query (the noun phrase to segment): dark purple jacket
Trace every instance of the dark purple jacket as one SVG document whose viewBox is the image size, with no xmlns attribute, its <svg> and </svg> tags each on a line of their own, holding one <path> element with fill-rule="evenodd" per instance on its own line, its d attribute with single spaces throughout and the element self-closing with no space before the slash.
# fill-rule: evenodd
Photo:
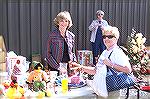
<svg viewBox="0 0 150 99">
<path fill-rule="evenodd" d="M 62 60 L 63 56 L 64 44 L 64 40 L 59 31 L 57 29 L 53 31 L 54 32 L 49 33 L 49 37 L 47 43 L 47 51 L 46 60 L 49 65 L 53 68 L 57 69 L 59 68 L 59 64 Z M 68 31 L 66 31 L 66 35 L 65 39 L 68 45 L 68 51 L 70 58 L 70 60 L 75 61 L 76 61 L 76 57 L 74 53 L 73 53 L 75 45 L 74 47 L 74 44 L 75 36 L 72 32 Z"/>
</svg>

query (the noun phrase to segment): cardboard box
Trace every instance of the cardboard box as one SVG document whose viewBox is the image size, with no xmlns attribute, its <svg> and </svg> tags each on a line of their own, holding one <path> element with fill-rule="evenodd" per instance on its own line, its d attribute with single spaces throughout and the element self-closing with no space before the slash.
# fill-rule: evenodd
<svg viewBox="0 0 150 99">
<path fill-rule="evenodd" d="M 1 50 L 6 52 L 6 49 L 3 37 L 4 36 L 0 35 L 0 48 Z"/>
<path fill-rule="evenodd" d="M 6 57 L 6 49 L 3 37 L 4 36 L 0 35 L 0 63 L 2 63 L 6 61 L 5 59 Z"/>
<path fill-rule="evenodd" d="M 8 74 L 9 76 L 13 73 L 15 75 L 19 75 L 24 74 L 27 70 L 28 68 L 26 66 L 26 57 L 20 56 L 16 56 L 12 57 L 6 57 L 6 62 Z"/>
<path fill-rule="evenodd" d="M 78 53 L 78 63 L 79 63 L 86 66 L 90 64 L 93 64 L 93 56 L 92 51 L 86 50 L 79 50 Z"/>
<path fill-rule="evenodd" d="M 32 57 L 32 61 L 34 61 L 41 62 L 41 58 L 40 54 L 33 54 Z"/>
<path fill-rule="evenodd" d="M 5 80 L 9 80 L 8 75 L 8 73 L 6 72 L 0 72 L 0 84 L 2 84 Z M 1 97 L 1 96 L 0 95 L 0 97 Z"/>
<path fill-rule="evenodd" d="M 0 63 L 2 63 L 6 62 L 6 52 L 2 51 L 0 51 Z"/>
<path fill-rule="evenodd" d="M 6 63 L 0 63 L 0 72 L 6 72 L 7 68 L 6 67 Z"/>
</svg>

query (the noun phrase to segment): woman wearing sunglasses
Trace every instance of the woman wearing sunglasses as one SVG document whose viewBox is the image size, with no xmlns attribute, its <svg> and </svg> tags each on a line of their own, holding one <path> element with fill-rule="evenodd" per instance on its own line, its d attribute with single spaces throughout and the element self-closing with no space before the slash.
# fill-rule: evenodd
<svg viewBox="0 0 150 99">
<path fill-rule="evenodd" d="M 102 10 L 98 10 L 96 13 L 96 15 L 97 19 L 92 21 L 92 22 L 89 27 L 89 29 L 91 32 L 91 37 L 90 41 L 92 46 L 93 58 L 93 64 L 95 65 L 97 61 L 98 55 L 100 55 L 103 51 L 104 49 L 105 51 L 105 46 L 103 42 L 102 35 L 102 31 L 103 27 L 108 26 L 108 22 L 107 21 L 103 19 L 104 15 L 104 12 Z"/>
<path fill-rule="evenodd" d="M 95 86 L 92 88 L 96 88 L 95 90 L 99 89 L 100 87 L 100 85 L 104 88 L 105 85 L 101 83 L 104 81 L 107 83 L 106 80 L 107 67 L 112 68 L 118 73 L 121 72 L 127 73 L 127 74 L 131 72 L 131 67 L 128 58 L 122 50 L 117 44 L 119 37 L 119 32 L 117 27 L 107 26 L 108 27 L 104 27 L 102 34 L 104 45 L 105 43 L 106 49 L 107 50 L 104 50 L 100 56 L 96 65 L 96 67 L 91 67 L 83 66 L 79 64 L 73 63 L 74 66 L 76 66 L 80 67 L 82 71 L 87 73 L 90 74 L 94 75 L 94 77 L 93 81 L 94 81 L 91 86 Z M 107 99 L 119 99 L 120 95 L 120 90 L 116 90 L 118 91 L 113 91 L 108 93 L 108 95 Z M 102 89 L 102 93 L 104 90 L 108 91 L 106 90 L 108 89 Z M 103 95 L 101 93 L 97 95 Z"/>
</svg>

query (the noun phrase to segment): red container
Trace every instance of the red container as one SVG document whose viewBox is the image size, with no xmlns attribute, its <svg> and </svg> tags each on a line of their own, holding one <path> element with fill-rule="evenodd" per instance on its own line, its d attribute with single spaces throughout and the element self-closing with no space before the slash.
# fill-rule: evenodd
<svg viewBox="0 0 150 99">
<path fill-rule="evenodd" d="M 143 86 L 139 89 L 143 90 L 150 91 L 150 86 Z"/>
</svg>

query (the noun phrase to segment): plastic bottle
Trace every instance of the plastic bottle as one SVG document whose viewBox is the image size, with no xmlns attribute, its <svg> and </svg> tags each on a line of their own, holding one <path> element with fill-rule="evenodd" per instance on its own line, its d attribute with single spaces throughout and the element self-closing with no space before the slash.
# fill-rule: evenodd
<svg viewBox="0 0 150 99">
<path fill-rule="evenodd" d="M 65 94 L 68 92 L 68 78 L 64 77 L 61 82 L 62 82 L 62 93 Z"/>
</svg>

